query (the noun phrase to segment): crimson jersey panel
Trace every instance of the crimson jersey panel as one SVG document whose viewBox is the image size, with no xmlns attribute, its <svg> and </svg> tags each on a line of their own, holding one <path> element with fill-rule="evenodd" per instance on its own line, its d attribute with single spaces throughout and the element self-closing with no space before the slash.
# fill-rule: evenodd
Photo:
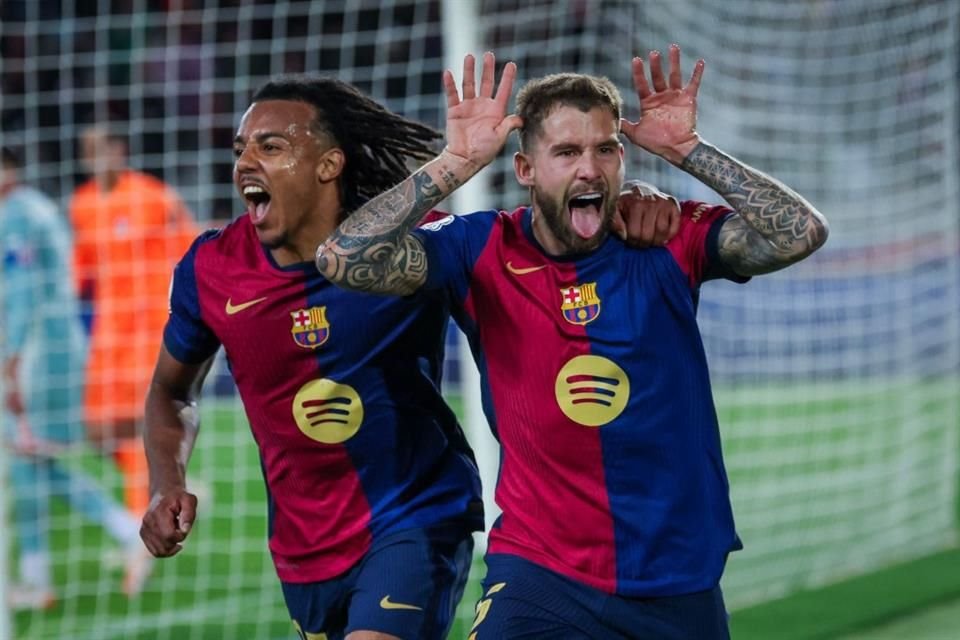
<svg viewBox="0 0 960 640">
<path fill-rule="evenodd" d="M 448 308 L 443 296 L 428 293 L 403 299 L 344 291 L 329 284 L 310 263 L 279 268 L 259 242 L 246 215 L 224 229 L 201 236 L 176 268 L 171 296 L 171 312 L 164 338 L 166 349 L 184 363 L 203 362 L 222 344 L 259 450 L 268 493 L 269 544 L 280 579 L 286 582 L 315 582 L 335 577 L 356 564 L 376 537 L 446 521 L 461 521 L 473 531 L 482 527 L 482 508 L 476 463 L 454 416 L 439 394 Z"/>
<path fill-rule="evenodd" d="M 632 249 L 611 235 L 595 253 L 558 259 L 546 256 L 532 234 L 530 210 L 480 212 L 436 222 L 418 231 L 428 253 L 428 290 L 446 291 L 455 302 L 453 313 L 469 338 L 481 372 L 484 406 L 501 445 L 501 468 L 495 497 L 504 514 L 490 533 L 489 552 L 517 555 L 607 592 L 644 597 L 683 594 L 712 588 L 719 580 L 727 554 L 739 546 L 734 527 L 706 361 L 695 316 L 699 283 L 715 277 L 745 280 L 725 270 L 716 255 L 717 232 L 730 210 L 686 201 L 682 207 L 680 233 L 664 248 Z"/>
</svg>

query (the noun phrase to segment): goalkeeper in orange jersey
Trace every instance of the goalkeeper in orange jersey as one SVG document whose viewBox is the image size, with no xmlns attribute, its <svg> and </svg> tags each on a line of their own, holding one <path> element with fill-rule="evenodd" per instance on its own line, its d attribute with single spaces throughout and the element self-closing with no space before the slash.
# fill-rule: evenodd
<svg viewBox="0 0 960 640">
<path fill-rule="evenodd" d="M 138 516 L 145 512 L 149 499 L 145 456 L 139 435 L 145 398 L 167 313 L 166 301 L 170 270 L 198 232 L 192 217 L 173 189 L 156 178 L 128 168 L 127 143 L 113 123 L 90 126 L 80 133 L 81 161 L 92 178 L 76 190 L 70 203 L 70 217 L 75 234 L 74 265 L 79 290 L 92 298 L 94 311 L 84 397 L 85 419 L 92 442 L 114 456 L 124 480 L 124 494 L 127 507 Z"/>
</svg>

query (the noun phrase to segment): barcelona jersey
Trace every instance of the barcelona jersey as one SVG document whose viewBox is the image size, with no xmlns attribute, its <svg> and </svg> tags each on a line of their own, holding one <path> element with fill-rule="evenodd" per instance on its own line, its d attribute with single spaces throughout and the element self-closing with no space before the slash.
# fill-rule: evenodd
<svg viewBox="0 0 960 640">
<path fill-rule="evenodd" d="M 606 592 L 641 597 L 678 595 L 711 589 L 718 583 L 728 553 L 738 547 L 705 355 L 695 316 L 700 283 L 713 277 L 746 280 L 725 269 L 717 254 L 717 233 L 731 209 L 685 201 L 678 234 L 664 247 L 636 250 L 611 234 L 595 252 L 555 259 L 545 254 L 533 235 L 529 207 L 511 213 L 492 211 L 442 219 L 416 231 L 428 252 L 428 279 L 424 289 L 451 295 L 454 316 L 467 335 L 481 374 L 483 408 L 502 449 L 496 496 L 503 513 L 489 535 L 488 553 L 515 555 Z"/>
<path fill-rule="evenodd" d="M 223 345 L 259 451 L 268 492 L 269 544 L 280 580 L 291 584 L 329 580 L 349 570 L 379 538 L 404 530 L 458 521 L 472 531 L 483 527 L 477 466 L 454 415 L 439 395 L 448 307 L 442 295 L 426 293 L 401 299 L 340 290 L 324 279 L 311 263 L 279 268 L 259 241 L 246 214 L 223 229 L 202 234 L 175 268 L 170 313 L 163 340 L 168 351 L 183 363 L 202 363 Z"/>
</svg>

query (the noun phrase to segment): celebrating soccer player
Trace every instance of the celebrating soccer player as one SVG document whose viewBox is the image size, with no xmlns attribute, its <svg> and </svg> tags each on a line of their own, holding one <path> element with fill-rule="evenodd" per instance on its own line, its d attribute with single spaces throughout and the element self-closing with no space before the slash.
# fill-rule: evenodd
<svg viewBox="0 0 960 640">
<path fill-rule="evenodd" d="M 660 53 L 650 54 L 650 84 L 641 59 L 633 60 L 633 73 L 642 108 L 639 122 L 622 121 L 620 92 L 607 79 L 578 74 L 559 74 L 532 81 L 519 92 L 516 115 L 506 115 L 516 66 L 507 63 L 495 92 L 494 55 L 485 54 L 479 87 L 475 85 L 473 57 L 465 58 L 461 95 L 449 71 L 443 75 L 448 104 L 446 150 L 406 180 L 351 215 L 317 251 L 318 270 L 340 285 L 377 292 L 448 295 L 480 365 L 484 406 L 503 449 L 496 498 L 504 513 L 489 535 L 488 572 L 471 639 L 544 638 L 728 638 L 727 622 L 719 582 L 728 553 L 738 548 L 705 356 L 695 318 L 700 283 L 718 277 L 740 282 L 799 261 L 824 244 L 827 224 L 811 205 L 784 185 L 707 144 L 696 132 L 696 97 L 704 66 L 698 61 L 689 83 L 682 85 L 679 47 L 671 46 L 669 75 L 663 73 Z M 680 230 L 664 247 L 635 250 L 609 233 L 623 176 L 622 134 L 633 144 L 671 162 L 723 195 L 731 207 L 684 201 Z M 517 180 L 530 189 L 532 205 L 512 212 L 484 211 L 409 232 L 419 217 L 496 157 L 511 130 L 520 129 L 520 149 L 514 161 Z"/>
<path fill-rule="evenodd" d="M 453 414 L 439 394 L 448 306 L 442 294 L 428 291 L 403 299 L 344 291 L 331 285 L 312 265 L 315 249 L 350 211 L 406 177 L 408 160 L 423 161 L 434 155 L 429 145 L 440 133 L 391 113 L 346 83 L 324 77 L 283 77 L 260 88 L 241 120 L 234 142 L 234 181 L 247 212 L 225 228 L 201 235 L 176 267 L 171 295 L 171 312 L 147 404 L 146 440 L 153 497 L 140 534 L 156 556 L 176 555 L 193 525 L 197 499 L 185 489 L 185 467 L 197 433 L 196 394 L 217 348 L 223 344 L 259 449 L 269 496 L 269 544 L 290 614 L 303 635 L 355 640 L 444 639 L 464 587 L 472 557 L 472 533 L 483 526 L 479 479 L 473 455 Z M 642 194 L 625 195 L 625 229 L 639 242 L 658 242 L 670 229 L 669 199 L 642 200 Z"/>
</svg>

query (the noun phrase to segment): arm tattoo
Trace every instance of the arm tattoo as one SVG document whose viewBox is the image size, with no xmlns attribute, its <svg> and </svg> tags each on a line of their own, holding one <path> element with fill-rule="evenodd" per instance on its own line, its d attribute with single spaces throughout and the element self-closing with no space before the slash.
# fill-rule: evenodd
<svg viewBox="0 0 960 640">
<path fill-rule="evenodd" d="M 780 182 L 701 141 L 681 163 L 682 168 L 722 195 L 738 215 L 728 220 L 719 232 L 720 255 L 729 266 L 742 275 L 752 275 L 774 271 L 794 263 L 808 256 L 825 242 L 828 231 L 826 219 L 800 196 Z"/>
<path fill-rule="evenodd" d="M 317 267 L 329 280 L 353 289 L 382 293 L 406 295 L 414 292 L 426 281 L 427 269 L 426 254 L 421 242 L 407 232 L 432 208 L 462 183 L 456 174 L 442 165 L 434 167 L 444 185 L 438 185 L 425 166 L 398 185 L 373 199 L 348 217 L 317 251 L 316 260 Z"/>
</svg>

